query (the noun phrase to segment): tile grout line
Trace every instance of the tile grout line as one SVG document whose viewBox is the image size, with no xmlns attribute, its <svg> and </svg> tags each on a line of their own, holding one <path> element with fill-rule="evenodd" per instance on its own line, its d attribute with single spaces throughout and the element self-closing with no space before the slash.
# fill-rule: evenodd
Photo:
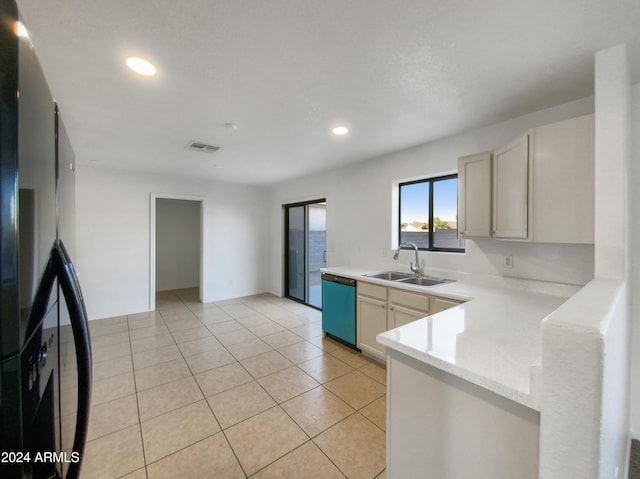
<svg viewBox="0 0 640 479">
<path fill-rule="evenodd" d="M 241 361 L 236 358 L 236 362 L 247 372 L 252 379 L 264 392 L 274 403 L 274 406 L 250 416 L 226 428 L 221 428 L 227 442 L 243 472 L 246 477 L 250 477 L 240 461 L 239 457 L 237 455 L 235 450 L 231 444 L 226 432 L 227 430 L 253 418 L 265 412 L 273 409 L 277 407 L 295 424 L 298 429 L 300 429 L 307 438 L 307 441 L 303 442 L 303 445 L 312 440 L 307 433 L 294 419 L 290 417 L 286 410 L 282 407 L 281 403 L 276 400 L 264 387 L 251 373 L 245 366 Z M 267 464 L 259 470 L 254 472 L 251 476 L 253 476 L 265 468 L 268 467 L 302 445 L 302 444 L 295 448 L 286 452 L 282 455 L 274 459 L 271 463 Z M 273 349 L 271 350 L 279 353 L 283 357 L 285 357 L 270 345 L 269 346 Z M 211 408 L 211 406 L 207 399 L 207 402 L 215 418 L 215 414 Z M 297 367 L 293 362 L 291 367 L 282 370 L 290 369 L 292 367 Z M 285 331 L 289 331 L 289 329 L 285 327 Z M 307 374 L 299 368 L 304 374 Z M 235 317 L 234 320 L 238 320 Z M 286 400 L 294 399 L 290 398 Z M 251 359 L 249 358 L 243 358 L 246 359 Z M 252 357 L 259 356 L 257 355 Z M 271 374 L 264 376 L 265 377 Z M 230 390 L 234 388 L 228 389 Z"/>
<path fill-rule="evenodd" d="M 132 370 L 134 384 L 134 388 L 136 399 L 136 406 L 138 418 L 139 431 L 145 472 L 145 475 L 148 479 L 147 461 L 146 456 L 145 445 L 142 427 L 142 422 L 140 412 L 140 406 L 139 402 L 137 386 L 135 368 L 133 360 L 133 349 L 131 346 L 131 331 L 129 321 L 129 316 L 127 316 L 127 329 L 129 337 L 129 344 L 131 352 Z"/>
<path fill-rule="evenodd" d="M 226 428 L 223 428 L 213 409 L 200 385 L 196 379 L 194 373 L 191 369 L 187 362 L 187 365 L 195 381 L 197 386 L 205 401 L 208 407 L 220 428 L 220 431 L 223 435 L 228 446 L 235 458 L 243 474 L 247 479 L 248 475 L 241 462 L 226 433 L 226 429 L 232 427 L 245 421 L 251 418 L 245 418 L 244 420 Z M 197 315 L 191 311 L 194 315 L 203 326 L 209 330 L 213 337 L 220 343 L 222 348 L 226 350 L 234 359 L 236 363 L 240 365 L 253 379 L 260 387 L 262 387 L 249 372 L 232 353 L 228 350 L 224 344 L 219 341 L 215 335 L 211 332 Z M 186 363 L 186 359 L 181 349 L 178 347 L 181 355 Z M 254 417 L 261 413 L 257 413 L 257 414 L 250 417 Z M 189 307 L 185 305 L 190 311 L 192 310 Z M 234 321 L 237 319 L 232 317 Z M 191 445 L 186 447 L 191 447 L 193 444 Z M 175 455 L 175 452 L 171 453 Z M 217 368 L 211 368 L 214 369 L 219 369 Z"/>
<path fill-rule="evenodd" d="M 386 431 L 381 428 L 362 413 L 360 411 L 380 399 L 382 395 L 368 402 L 357 409 L 353 407 L 338 396 L 336 396 L 339 400 L 351 407 L 353 411 L 336 423 L 329 426 L 316 434 L 312 437 L 294 420 L 284 408 L 283 404 L 300 396 L 310 391 L 309 389 L 280 402 L 273 397 L 258 380 L 294 367 L 303 374 L 307 376 L 317 383 L 311 390 L 322 387 L 331 394 L 336 395 L 332 391 L 326 388 L 325 384 L 351 373 L 355 371 L 359 371 L 368 378 L 378 383 L 380 383 L 377 379 L 359 370 L 371 364 L 368 362 L 357 367 L 334 355 L 333 352 L 342 350 L 340 348 L 334 349 L 330 352 L 310 341 L 321 336 L 303 337 L 257 310 L 253 308 L 251 304 L 238 299 L 236 302 L 253 311 L 257 316 L 273 322 L 279 325 L 284 330 L 278 332 L 259 336 L 238 320 L 252 316 L 248 315 L 237 318 L 218 306 L 215 308 L 229 316 L 229 320 L 237 322 L 243 329 L 248 331 L 270 347 L 270 351 L 260 353 L 240 359 L 233 355 L 209 328 L 197 314 L 205 314 L 203 311 L 197 312 L 191 309 L 184 299 L 176 296 L 178 301 L 185 307 L 202 326 L 206 328 L 210 335 L 204 337 L 212 337 L 218 341 L 223 349 L 234 358 L 234 362 L 229 364 L 239 364 L 242 369 L 247 373 L 253 382 L 255 382 L 275 404 L 264 411 L 259 412 L 225 428 L 222 428 L 201 386 L 195 378 L 196 374 L 189 365 L 186 359 L 187 358 L 176 340 L 174 333 L 180 330 L 173 331 L 169 326 L 166 318 L 161 309 L 154 312 L 160 315 L 162 321 L 179 352 L 180 356 L 187 365 L 190 377 L 194 379 L 203 399 L 196 401 L 205 400 L 209 409 L 219 426 L 220 430 L 184 447 L 153 461 L 153 464 L 196 444 L 222 432 L 226 442 L 233 454 L 245 477 L 248 477 L 247 473 L 242 466 L 236 453 L 232 446 L 226 433 L 227 430 L 246 421 L 251 419 L 264 412 L 278 407 L 303 433 L 307 439 L 303 443 L 288 451 L 256 471 L 252 476 L 258 473 L 302 446 L 310 442 L 322 452 L 323 456 L 327 458 L 343 475 L 344 473 L 315 442 L 314 439 L 329 429 L 358 413 L 371 424 L 386 434 Z M 339 361 L 349 367 L 349 371 L 332 378 L 328 381 L 322 382 L 312 376 L 298 365 L 316 358 L 310 358 L 299 362 L 295 362 L 283 354 L 280 350 L 293 345 L 302 343 L 303 342 L 308 343 L 321 351 L 321 355 L 328 355 L 334 359 Z M 259 355 L 274 351 L 291 363 L 291 365 L 278 371 L 256 378 L 241 361 L 253 358 Z M 132 364 L 138 421 L 142 445 L 145 473 L 148 477 L 146 454 L 144 443 L 144 438 L 142 432 L 142 423 L 141 419 L 136 377 L 136 369 L 133 362 L 133 350 L 132 345 L 131 330 L 129 322 L 129 317 L 127 315 L 127 330 L 129 339 L 130 355 Z M 295 335 L 301 339 L 295 343 L 287 344 L 279 348 L 274 347 L 262 339 L 266 336 L 280 333 L 285 331 Z M 274 305 L 274 307 L 281 307 L 296 316 L 299 316 L 306 321 L 304 326 L 314 323 L 313 319 L 302 315 L 298 315 L 295 311 L 290 311 L 276 302 L 265 301 Z M 168 413 L 187 407 L 195 403 L 193 402 L 174 409 L 163 414 Z M 217 369 L 229 365 L 225 364 L 217 367 L 198 372 L 198 374 Z M 149 389 L 185 379 L 181 378 L 174 381 L 154 386 Z M 158 364 L 163 364 L 163 362 L 146 366 L 151 367 Z M 384 471 L 382 468 L 374 478 Z M 217 393 L 218 394 L 233 389 L 233 388 Z M 180 308 L 165 308 L 167 310 Z M 194 341 L 205 338 L 195 338 Z M 140 368 L 141 371 L 146 368 Z M 161 414 L 153 418 L 163 415 Z"/>
<path fill-rule="evenodd" d="M 346 477 L 346 473 L 335 463 L 313 439 L 318 437 L 325 432 L 351 417 L 357 414 L 369 423 L 386 435 L 386 431 L 381 428 L 360 411 L 382 398 L 386 393 L 370 401 L 359 408 L 355 408 L 334 393 L 325 386 L 326 383 L 330 382 L 353 372 L 358 371 L 365 376 L 379 384 L 382 384 L 374 378 L 359 370 L 371 364 L 371 362 L 355 367 L 329 352 L 323 352 L 323 354 L 328 354 L 337 360 L 342 362 L 353 369 L 340 375 L 339 375 L 324 383 L 317 380 L 311 376 L 305 371 L 298 367 L 298 363 L 293 365 L 319 384 L 314 389 L 321 387 L 347 405 L 353 410 L 350 414 L 319 432 L 312 437 L 291 417 L 282 404 L 298 397 L 308 392 L 306 391 L 280 402 L 276 400 L 265 390 L 266 393 L 275 401 L 277 405 L 303 433 L 307 436 L 308 440 L 299 445 L 295 448 L 287 452 L 262 468 L 254 473 L 253 476 L 309 442 L 313 443 L 329 461 L 332 464 Z M 387 468 L 383 467 L 380 471 L 377 471 L 373 477 L 375 479 Z M 247 418 L 235 424 L 239 424 L 251 418 Z M 309 338 L 303 338 L 304 341 L 308 341 Z M 259 413 L 250 417 L 256 417 Z M 291 330 L 287 327 L 287 331 Z M 252 377 L 251 373 L 247 371 Z M 256 378 L 253 380 L 257 382 Z M 275 348 L 273 349 L 278 352 Z"/>
<path fill-rule="evenodd" d="M 189 369 L 191 376 L 200 390 L 203 398 L 199 400 L 179 407 L 153 417 L 147 419 L 147 421 L 157 418 L 165 414 L 171 413 L 190 406 L 202 400 L 206 402 L 208 407 L 211 408 L 205 396 L 195 378 L 193 373 L 189 367 L 182 351 L 179 347 L 172 332 L 168 327 L 166 320 L 161 311 L 158 311 L 174 342 L 177 347 L 181 357 Z M 148 466 L 156 463 L 168 457 L 188 448 L 222 432 L 222 429 L 217 418 L 212 410 L 211 412 L 220 430 L 183 447 L 159 458 L 149 463 L 147 461 L 146 454 L 144 458 L 145 462 L 145 471 L 148 479 Z M 140 429 L 142 435 L 142 422 L 140 419 Z M 171 382 L 175 382 L 185 379 L 181 378 Z M 144 439 L 143 441 L 143 452 L 144 450 Z M 170 382 L 159 385 L 169 384 Z M 136 397 L 138 393 L 136 389 Z M 165 364 L 164 363 L 157 363 L 159 364 Z"/>
<path fill-rule="evenodd" d="M 128 315 L 124 315 L 125 320 L 122 322 L 127 324 L 126 329 L 128 339 L 129 353 L 124 355 L 113 357 L 93 364 L 98 364 L 129 356 L 131 359 L 132 369 L 131 373 L 134 381 L 134 393 L 129 395 L 114 398 L 109 401 L 93 405 L 93 393 L 91 399 L 89 417 L 89 426 L 91 419 L 91 409 L 102 406 L 127 397 L 131 396 L 135 394 L 136 398 L 137 424 L 131 424 L 123 427 L 95 437 L 91 440 L 87 440 L 87 444 L 99 440 L 103 439 L 137 425 L 140 429 L 140 436 L 141 434 L 141 428 L 139 412 L 137 402 L 137 392 L 135 388 L 135 376 L 133 370 L 133 361 L 131 349 L 128 318 Z M 115 333 L 99 334 L 94 336 L 94 338 L 108 336 L 114 334 L 121 334 L 126 331 L 115 331 Z M 142 468 L 138 468 L 131 471 L 127 471 L 124 475 L 126 475 Z M 90 336 L 92 335 L 91 326 L 89 322 L 89 330 Z M 120 375 L 114 375 L 103 379 L 109 379 Z M 145 476 L 146 474 L 146 460 L 145 462 Z M 144 448 L 143 450 L 143 462 L 144 460 Z M 141 436 L 141 445 L 143 446 Z M 126 372 L 121 375 L 127 374 Z"/>
<path fill-rule="evenodd" d="M 249 478 L 236 452 L 232 446 L 226 433 L 224 428 L 221 426 L 220 422 L 212 408 L 212 407 L 203 391 L 194 374 L 190 366 L 189 369 L 208 407 L 220 428 L 220 433 L 222 433 L 227 445 L 232 453 L 245 478 Z M 239 362 L 226 348 L 224 344 L 220 343 L 223 348 L 235 359 L 238 364 Z M 200 319 L 200 318 L 197 319 L 204 325 Z M 216 367 L 211 369 L 217 369 Z M 182 355 L 182 351 L 180 350 L 180 351 Z M 214 337 L 213 333 L 211 333 Z"/>
<path fill-rule="evenodd" d="M 338 466 L 325 452 L 322 448 L 317 445 L 313 439 L 313 437 L 316 437 L 325 431 L 339 423 L 346 418 L 343 419 L 337 423 L 330 426 L 324 430 L 312 437 L 308 434 L 306 430 L 292 417 L 282 405 L 284 403 L 291 400 L 296 398 L 310 391 L 310 390 L 301 393 L 285 400 L 286 401 L 279 402 L 269 394 L 269 392 L 265 390 L 265 391 L 276 403 L 277 407 L 279 407 L 284 413 L 305 435 L 308 440 L 281 455 L 268 464 L 267 464 L 262 468 L 255 472 L 252 476 L 254 476 L 260 472 L 294 451 L 298 449 L 309 442 L 313 443 L 316 448 L 328 459 L 331 464 L 346 477 L 347 477 L 345 473 Z M 324 388 L 324 384 L 316 379 L 309 375 L 296 364 L 292 367 L 296 367 L 306 375 L 318 383 L 318 386 L 311 389 L 314 389 L 320 387 Z M 353 413 L 349 414 L 348 418 L 353 414 L 357 413 L 357 410 L 354 409 Z M 333 393 L 327 389 L 332 395 Z M 260 386 L 262 386 L 259 382 Z M 343 399 L 337 398 L 341 400 Z"/>
</svg>

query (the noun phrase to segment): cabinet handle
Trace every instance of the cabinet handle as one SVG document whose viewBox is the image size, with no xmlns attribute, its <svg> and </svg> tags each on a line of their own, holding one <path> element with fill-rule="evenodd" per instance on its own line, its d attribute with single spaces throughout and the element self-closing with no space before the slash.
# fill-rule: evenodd
<svg viewBox="0 0 640 479">
<path fill-rule="evenodd" d="M 392 307 L 388 308 L 392 311 L 395 309 Z"/>
</svg>

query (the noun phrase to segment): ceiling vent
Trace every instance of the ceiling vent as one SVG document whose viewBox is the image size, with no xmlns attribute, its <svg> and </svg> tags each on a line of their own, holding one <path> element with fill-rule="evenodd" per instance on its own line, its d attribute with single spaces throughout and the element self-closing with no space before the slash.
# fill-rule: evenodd
<svg viewBox="0 0 640 479">
<path fill-rule="evenodd" d="M 212 145 L 201 142 L 195 141 L 190 141 L 186 147 L 188 149 L 194 151 L 202 152 L 203 153 L 212 154 L 216 152 L 222 148 L 222 147 Z"/>
</svg>

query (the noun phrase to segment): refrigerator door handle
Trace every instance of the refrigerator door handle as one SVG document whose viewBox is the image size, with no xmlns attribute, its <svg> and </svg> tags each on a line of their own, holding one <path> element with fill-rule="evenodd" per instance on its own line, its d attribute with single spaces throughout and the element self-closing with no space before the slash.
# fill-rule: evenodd
<svg viewBox="0 0 640 479">
<path fill-rule="evenodd" d="M 49 298 L 56 278 L 56 274 L 55 263 L 53 259 L 54 245 L 47 261 L 35 294 L 33 300 L 26 332 L 26 336 L 30 337 L 38 326 L 46 313 L 49 302 Z"/>
<path fill-rule="evenodd" d="M 87 434 L 91 396 L 92 366 L 91 346 L 88 323 L 88 319 L 80 286 L 72 263 L 61 240 L 57 240 L 54 244 L 52 256 L 57 278 L 68 309 L 70 318 L 76 352 L 78 377 L 78 401 L 76 426 L 73 447 L 73 451 L 79 453 L 79 459 L 76 463 L 70 461 L 66 479 L 75 479 L 79 477 Z"/>
</svg>

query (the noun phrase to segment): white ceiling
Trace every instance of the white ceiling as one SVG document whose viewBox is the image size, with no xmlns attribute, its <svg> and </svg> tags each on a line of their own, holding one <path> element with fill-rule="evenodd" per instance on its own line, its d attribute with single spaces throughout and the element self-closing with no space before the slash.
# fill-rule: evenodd
<svg viewBox="0 0 640 479">
<path fill-rule="evenodd" d="M 59 103 L 79 163 L 263 185 L 358 161 L 593 94 L 593 52 L 627 41 L 634 82 L 640 80 L 640 1 L 636 0 L 243 0 L 17 0 L 54 96 Z M 152 79 L 137 76 L 126 69 L 123 59 L 132 54 L 152 59 L 160 72 Z M 184 149 L 190 139 L 224 147 L 213 156 Z M 333 137 L 329 130 L 339 122 L 352 128 L 347 137 Z M 238 125 L 236 130 L 223 127 L 228 121 Z"/>
</svg>

